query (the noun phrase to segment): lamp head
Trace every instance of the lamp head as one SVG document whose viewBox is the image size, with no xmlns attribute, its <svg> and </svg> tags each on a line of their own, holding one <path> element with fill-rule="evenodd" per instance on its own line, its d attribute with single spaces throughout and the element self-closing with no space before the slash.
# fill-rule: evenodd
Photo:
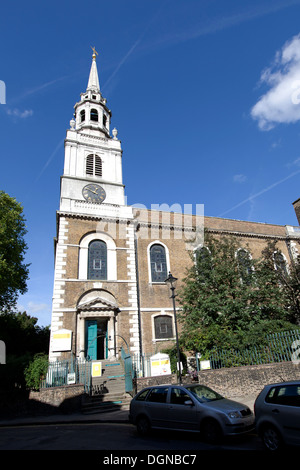
<svg viewBox="0 0 300 470">
<path fill-rule="evenodd" d="M 178 279 L 172 276 L 171 272 L 170 271 L 168 277 L 165 281 L 165 283 L 171 287 L 175 287 L 176 282 Z"/>
</svg>

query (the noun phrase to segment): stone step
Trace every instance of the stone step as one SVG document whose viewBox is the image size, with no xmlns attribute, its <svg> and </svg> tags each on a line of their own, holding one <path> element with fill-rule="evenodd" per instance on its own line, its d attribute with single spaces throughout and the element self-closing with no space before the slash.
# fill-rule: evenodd
<svg viewBox="0 0 300 470">
<path fill-rule="evenodd" d="M 92 414 L 110 411 L 120 409 L 124 410 L 128 410 L 130 405 L 131 397 L 130 395 L 114 393 L 108 393 L 110 394 L 105 394 L 101 396 L 96 396 L 88 397 L 82 405 L 81 410 L 83 414 Z"/>
<path fill-rule="evenodd" d="M 92 397 L 102 397 L 103 395 L 114 394 L 123 396 L 125 393 L 125 377 L 123 365 L 120 361 L 101 361 L 102 371 L 102 375 L 99 377 L 92 377 L 92 384 L 91 393 Z"/>
</svg>

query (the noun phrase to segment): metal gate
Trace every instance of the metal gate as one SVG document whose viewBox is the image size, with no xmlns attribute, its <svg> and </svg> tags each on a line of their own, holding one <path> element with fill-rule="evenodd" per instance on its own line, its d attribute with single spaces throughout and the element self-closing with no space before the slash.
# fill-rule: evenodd
<svg viewBox="0 0 300 470">
<path fill-rule="evenodd" d="M 129 393 L 133 391 L 133 374 L 132 359 L 130 355 L 131 354 L 126 353 L 122 346 L 121 351 L 121 356 L 124 363 L 125 381 L 125 391 Z"/>
</svg>

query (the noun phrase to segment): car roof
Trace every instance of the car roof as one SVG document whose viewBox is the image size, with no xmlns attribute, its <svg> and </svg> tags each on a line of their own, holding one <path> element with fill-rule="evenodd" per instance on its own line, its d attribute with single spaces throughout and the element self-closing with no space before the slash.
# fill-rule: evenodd
<svg viewBox="0 0 300 470">
<path fill-rule="evenodd" d="M 192 383 L 180 384 L 172 383 L 174 384 L 167 383 L 165 384 L 157 384 L 145 386 L 141 391 L 153 388 L 172 387 L 185 387 L 183 388 L 190 387 L 195 387 L 199 385 L 206 387 L 207 387 L 206 385 L 199 383 Z"/>
<path fill-rule="evenodd" d="M 299 384 L 300 387 L 300 380 L 295 380 L 293 381 L 286 381 L 273 383 L 265 385 L 265 389 L 266 388 L 277 386 L 294 385 Z"/>
</svg>

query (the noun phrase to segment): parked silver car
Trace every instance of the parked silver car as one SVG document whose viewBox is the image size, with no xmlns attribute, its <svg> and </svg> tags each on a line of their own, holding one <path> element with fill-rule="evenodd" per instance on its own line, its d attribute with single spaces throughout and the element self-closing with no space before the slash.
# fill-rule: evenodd
<svg viewBox="0 0 300 470">
<path fill-rule="evenodd" d="M 159 428 L 199 432 L 200 431 L 207 442 L 217 442 L 224 436 L 236 435 L 249 432 L 255 428 L 253 413 L 248 407 L 240 403 L 225 398 L 211 389 L 203 385 L 197 384 L 184 386 L 176 385 L 164 385 L 147 387 L 138 393 L 131 401 L 129 418 L 131 423 L 137 426 L 137 430 L 141 435 L 145 435 L 153 428 Z"/>
<path fill-rule="evenodd" d="M 300 445 L 300 381 L 293 381 L 267 385 L 258 396 L 254 404 L 254 408 L 256 420 L 256 428 L 258 433 L 261 437 L 265 447 L 269 450 L 279 450 L 285 445 Z"/>
</svg>

